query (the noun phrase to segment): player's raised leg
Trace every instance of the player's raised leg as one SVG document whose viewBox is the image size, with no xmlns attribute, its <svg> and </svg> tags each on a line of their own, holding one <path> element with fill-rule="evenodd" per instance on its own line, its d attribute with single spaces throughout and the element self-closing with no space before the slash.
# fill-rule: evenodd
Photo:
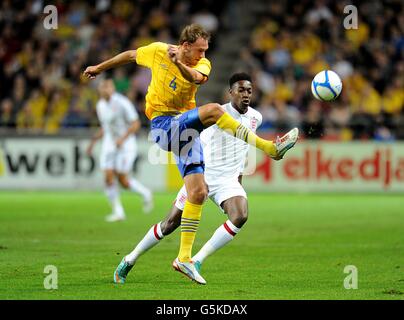
<svg viewBox="0 0 404 320">
<path fill-rule="evenodd" d="M 200 120 L 205 127 L 208 127 L 214 124 L 226 132 L 258 148 L 275 160 L 280 160 L 288 150 L 294 146 L 298 138 L 298 129 L 294 128 L 282 137 L 278 139 L 274 142 L 261 138 L 249 129 L 244 126 L 221 108 L 219 104 L 211 103 L 202 106 L 198 108 Z"/>
</svg>

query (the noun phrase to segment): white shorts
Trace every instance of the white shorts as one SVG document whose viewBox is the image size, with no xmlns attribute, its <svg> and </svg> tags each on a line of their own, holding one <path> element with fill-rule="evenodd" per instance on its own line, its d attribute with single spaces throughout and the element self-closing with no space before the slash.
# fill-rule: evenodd
<svg viewBox="0 0 404 320">
<path fill-rule="evenodd" d="M 128 150 L 122 149 L 124 150 L 108 151 L 102 151 L 100 155 L 100 168 L 103 170 L 113 170 L 119 173 L 126 174 L 132 171 L 134 161 L 136 157 L 136 153 L 135 150 Z"/>
<path fill-rule="evenodd" d="M 208 195 L 211 200 L 220 208 L 222 212 L 224 212 L 221 206 L 223 202 L 233 197 L 241 196 L 247 199 L 247 195 L 244 189 L 241 184 L 237 181 L 232 180 L 217 184 L 213 184 L 209 185 L 209 191 Z M 180 210 L 184 210 L 185 202 L 187 198 L 187 194 L 186 189 L 184 184 L 178 193 L 175 202 L 175 206 Z"/>
</svg>

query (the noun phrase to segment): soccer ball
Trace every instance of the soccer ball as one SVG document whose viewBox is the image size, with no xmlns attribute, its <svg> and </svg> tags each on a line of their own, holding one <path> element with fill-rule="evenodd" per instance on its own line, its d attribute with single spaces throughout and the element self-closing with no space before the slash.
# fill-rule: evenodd
<svg viewBox="0 0 404 320">
<path fill-rule="evenodd" d="M 312 93 L 316 99 L 323 101 L 331 101 L 336 99 L 340 94 L 342 90 L 342 82 L 340 78 L 334 71 L 328 70 L 323 70 L 316 75 L 313 80 L 311 86 Z"/>
</svg>

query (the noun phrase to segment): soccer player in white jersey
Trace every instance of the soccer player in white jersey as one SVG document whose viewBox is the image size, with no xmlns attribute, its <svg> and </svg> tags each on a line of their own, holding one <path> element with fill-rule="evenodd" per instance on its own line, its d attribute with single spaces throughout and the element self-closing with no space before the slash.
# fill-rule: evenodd
<svg viewBox="0 0 404 320">
<path fill-rule="evenodd" d="M 102 147 L 100 157 L 100 168 L 104 171 L 105 181 L 105 192 L 112 208 L 112 213 L 105 218 L 109 222 L 125 220 L 126 216 L 124 209 L 120 200 L 119 188 L 115 180 L 124 188 L 140 194 L 143 198 L 143 211 L 147 213 L 151 211 L 153 206 L 152 192 L 138 181 L 130 176 L 134 161 L 137 154 L 137 149 L 135 133 L 140 129 L 140 122 L 138 114 L 134 106 L 128 98 L 121 94 L 115 91 L 115 87 L 112 79 L 105 79 L 100 82 L 98 88 L 100 99 L 97 103 L 96 109 L 98 118 L 101 125 L 100 130 L 94 135 L 86 152 L 91 156 L 94 145 L 97 141 L 102 138 Z"/>
<path fill-rule="evenodd" d="M 248 213 L 247 196 L 245 191 L 241 184 L 243 170 L 249 148 L 248 144 L 226 133 L 214 125 L 201 132 L 201 138 L 205 159 L 205 180 L 208 186 L 210 198 L 229 218 L 215 231 L 213 235 L 197 254 L 191 258 L 199 273 L 202 264 L 207 257 L 231 241 L 247 220 Z M 154 246 L 163 238 L 171 233 L 180 226 L 182 213 L 187 196 L 186 189 L 182 187 L 170 212 L 165 219 L 152 227 L 131 253 L 125 256 L 123 260 L 114 272 L 114 283 L 124 283 L 127 275 L 140 256 Z M 224 110 L 250 130 L 255 131 L 263 121 L 260 113 L 249 106 L 252 93 L 252 82 L 250 76 L 244 73 L 236 73 L 229 79 L 231 102 L 221 106 Z"/>
</svg>

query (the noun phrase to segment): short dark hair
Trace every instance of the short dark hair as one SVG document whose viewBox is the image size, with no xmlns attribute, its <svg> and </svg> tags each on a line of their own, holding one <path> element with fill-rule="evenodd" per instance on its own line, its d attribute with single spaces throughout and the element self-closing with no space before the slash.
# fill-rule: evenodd
<svg viewBox="0 0 404 320">
<path fill-rule="evenodd" d="M 244 80 L 248 81 L 252 83 L 252 80 L 250 75 L 244 72 L 239 72 L 241 73 L 236 73 L 231 76 L 229 80 L 229 84 L 230 88 L 232 87 L 234 83 L 240 81 Z"/>
<path fill-rule="evenodd" d="M 202 38 L 208 41 L 209 43 L 210 37 L 210 33 L 205 30 L 201 25 L 196 24 L 193 24 L 186 26 L 182 31 L 180 36 L 179 43 L 182 44 L 185 42 L 194 43 L 198 38 Z"/>
</svg>

